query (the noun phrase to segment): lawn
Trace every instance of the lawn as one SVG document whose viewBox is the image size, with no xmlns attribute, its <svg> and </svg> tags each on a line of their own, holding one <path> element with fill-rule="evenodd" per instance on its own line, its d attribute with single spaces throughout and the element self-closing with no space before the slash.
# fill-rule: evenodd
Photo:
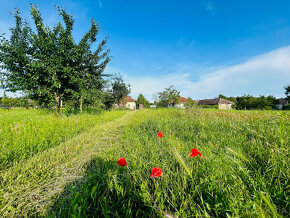
<svg viewBox="0 0 290 218">
<path fill-rule="evenodd" d="M 33 215 L 46 216 L 83 217 L 88 216 L 115 217 L 175 217 L 212 216 L 216 217 L 261 216 L 289 216 L 289 171 L 290 113 L 275 111 L 242 111 L 157 109 L 159 110 L 142 110 L 135 112 L 122 111 L 104 112 L 94 115 L 85 114 L 69 116 L 58 116 L 41 111 L 22 111 L 0 112 L 2 121 L 7 127 L 0 129 L 7 135 L 0 138 L 6 142 L 4 149 L 9 155 L 9 142 L 15 154 L 7 158 L 2 154 L 0 192 L 0 215 L 9 216 L 29 216 Z M 150 177 L 153 167 L 161 167 L 163 175 L 158 178 Z M 48 129 L 47 136 L 43 133 L 47 127 L 41 127 L 41 120 L 47 120 L 56 130 Z M 22 138 L 12 127 L 24 124 L 22 131 L 28 128 Z M 190 157 L 191 148 L 199 149 L 201 156 Z M 120 157 L 126 158 L 127 166 L 120 166 L 116 163 Z M 30 117 L 24 120 L 18 113 L 28 113 Z M 19 141 L 19 148 L 25 155 L 17 150 L 17 145 L 10 137 Z M 163 131 L 163 138 L 156 137 L 159 131 Z M 33 131 L 34 125 L 43 131 Z M 53 136 L 59 136 L 55 141 Z M 67 131 L 63 130 L 68 125 Z M 32 136 L 28 137 L 30 131 Z"/>
</svg>

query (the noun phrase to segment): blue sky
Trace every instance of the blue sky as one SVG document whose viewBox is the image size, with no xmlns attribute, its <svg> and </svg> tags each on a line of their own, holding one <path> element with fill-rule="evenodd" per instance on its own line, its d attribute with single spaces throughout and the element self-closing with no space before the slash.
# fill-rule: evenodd
<svg viewBox="0 0 290 218">
<path fill-rule="evenodd" d="M 38 4 L 44 19 L 44 22 L 51 26 L 58 22 L 59 18 L 53 5 L 63 6 L 75 18 L 74 35 L 77 41 L 88 30 L 91 18 L 101 22 L 103 28 L 99 37 L 109 36 L 108 47 L 111 51 L 112 59 L 105 71 L 112 73 L 121 73 L 132 88 L 132 97 L 137 98 L 138 94 L 142 93 L 151 101 L 154 93 L 161 91 L 166 87 L 173 85 L 180 91 L 182 96 L 196 99 L 211 98 L 216 97 L 220 93 L 231 96 L 250 94 L 255 96 L 272 94 L 277 97 L 284 97 L 284 86 L 290 83 L 290 0 L 284 0 L 254 0 L 237 0 L 233 1 L 225 0 L 135 0 L 78 0 L 46 1 L 0 0 L 1 5 L 0 22 L 0 32 L 8 32 L 9 28 L 13 26 L 13 17 L 7 13 L 17 6 L 21 11 L 25 19 L 32 20 L 29 11 L 29 3 Z"/>
</svg>

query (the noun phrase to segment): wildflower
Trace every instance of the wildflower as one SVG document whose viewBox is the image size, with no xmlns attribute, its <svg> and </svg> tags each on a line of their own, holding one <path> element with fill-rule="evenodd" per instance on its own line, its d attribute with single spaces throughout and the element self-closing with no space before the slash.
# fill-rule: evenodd
<svg viewBox="0 0 290 218">
<path fill-rule="evenodd" d="M 158 177 L 163 175 L 161 168 L 157 167 L 156 167 L 152 169 L 152 173 L 151 173 L 150 177 L 153 177 L 158 178 Z"/>
<path fill-rule="evenodd" d="M 121 166 L 127 166 L 127 165 L 126 161 L 124 157 L 122 157 L 116 162 Z"/>
<path fill-rule="evenodd" d="M 199 155 L 200 157 L 201 155 L 201 154 L 198 149 L 193 148 L 191 151 L 190 155 L 191 157 L 195 157 Z"/>
<path fill-rule="evenodd" d="M 161 131 L 157 133 L 157 137 L 159 137 L 159 138 L 163 137 L 163 133 Z"/>
</svg>

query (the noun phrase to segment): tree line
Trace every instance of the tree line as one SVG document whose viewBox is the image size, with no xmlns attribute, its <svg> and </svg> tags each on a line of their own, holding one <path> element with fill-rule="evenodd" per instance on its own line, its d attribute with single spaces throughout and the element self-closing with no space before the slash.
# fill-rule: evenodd
<svg viewBox="0 0 290 218">
<path fill-rule="evenodd" d="M 234 103 L 232 108 L 239 110 L 274 110 L 278 109 L 277 105 L 280 103 L 281 99 L 278 99 L 271 95 L 267 96 L 263 96 L 255 97 L 251 95 L 247 95 L 236 97 L 228 97 L 224 95 L 220 94 L 217 98 L 223 98 L 228 100 Z M 179 104 L 180 95 L 180 91 L 174 88 L 174 86 L 170 86 L 166 88 L 161 92 L 156 93 L 154 97 L 154 104 L 158 107 L 168 107 L 170 103 L 174 102 L 175 104 Z M 284 87 L 286 96 L 284 100 L 284 104 L 282 108 L 278 108 L 280 109 L 289 110 L 290 108 L 289 104 L 290 100 L 290 86 L 287 85 Z M 149 108 L 150 104 L 148 100 L 141 94 L 140 94 L 137 100 L 137 104 L 143 104 L 145 108 Z M 186 104 L 187 107 L 197 106 L 196 102 L 192 98 L 188 97 Z M 218 108 L 217 105 L 199 105 L 200 107 L 211 108 Z M 289 102 L 287 105 L 285 102 Z"/>
<path fill-rule="evenodd" d="M 280 102 L 281 100 L 282 99 L 278 99 L 271 95 L 267 96 L 263 96 L 255 97 L 251 95 L 247 95 L 236 97 L 228 97 L 221 94 L 218 97 L 226 99 L 235 103 L 232 107 L 238 110 L 270 110 L 274 110 L 278 109 L 277 106 Z M 290 109 L 289 102 L 290 102 L 290 86 L 286 85 L 284 88 L 286 92 L 284 92 L 286 96 L 284 100 L 283 98 L 282 100 L 289 103 L 288 104 L 285 103 L 281 109 L 288 110 Z"/>
<path fill-rule="evenodd" d="M 130 86 L 125 83 L 120 75 L 112 75 L 104 74 L 105 69 L 110 60 L 110 50 L 106 48 L 108 37 L 106 37 L 99 42 L 94 51 L 91 47 L 97 43 L 97 36 L 100 30 L 100 24 L 92 19 L 90 27 L 79 42 L 75 41 L 72 34 L 74 21 L 71 15 L 63 9 L 56 7 L 58 13 L 61 17 L 63 21 L 52 27 L 45 25 L 38 7 L 31 4 L 30 10 L 35 26 L 35 31 L 33 31 L 28 22 L 21 17 L 20 11 L 16 9 L 13 15 L 15 20 L 15 27 L 10 29 L 11 33 L 10 38 L 7 39 L 4 34 L 0 36 L 0 62 L 1 66 L 0 79 L 1 85 L 4 90 L 11 92 L 21 91 L 30 99 L 34 100 L 40 105 L 46 107 L 55 107 L 59 111 L 62 106 L 63 102 L 69 102 L 78 107 L 82 111 L 84 105 L 102 105 L 106 108 L 111 108 L 113 104 L 118 104 L 122 98 L 130 93 Z"/>
</svg>

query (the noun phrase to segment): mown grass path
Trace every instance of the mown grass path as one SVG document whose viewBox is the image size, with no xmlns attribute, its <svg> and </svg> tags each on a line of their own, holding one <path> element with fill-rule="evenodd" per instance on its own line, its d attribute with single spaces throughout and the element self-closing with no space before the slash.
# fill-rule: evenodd
<svg viewBox="0 0 290 218">
<path fill-rule="evenodd" d="M 81 179 L 85 172 L 86 166 L 90 163 L 92 156 L 97 155 L 103 151 L 111 148 L 118 140 L 122 132 L 122 127 L 126 125 L 134 115 L 134 112 L 127 112 L 121 117 L 116 119 L 96 126 L 60 144 L 59 146 L 48 149 L 30 158 L 19 162 L 1 173 L 0 190 L 0 216 L 20 216 L 45 215 L 59 194 L 63 192 L 65 186 L 73 181 Z"/>
</svg>

